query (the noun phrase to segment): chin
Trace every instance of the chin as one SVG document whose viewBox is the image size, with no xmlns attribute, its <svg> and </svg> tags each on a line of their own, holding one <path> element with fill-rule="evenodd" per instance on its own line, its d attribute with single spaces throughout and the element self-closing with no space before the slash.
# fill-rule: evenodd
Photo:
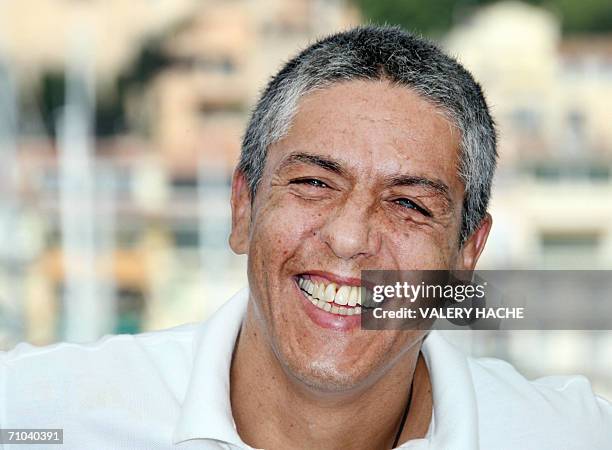
<svg viewBox="0 0 612 450">
<path fill-rule="evenodd" d="M 305 388 L 319 393 L 342 393 L 357 390 L 371 385 L 380 378 L 380 373 L 384 372 L 383 368 L 388 366 L 388 361 L 372 361 L 366 366 L 362 361 L 355 361 L 352 357 L 345 361 L 325 355 L 317 354 L 312 355 L 305 352 L 296 353 L 290 349 L 276 353 L 282 367 L 289 377 Z"/>
<path fill-rule="evenodd" d="M 352 372 L 344 372 L 339 370 L 333 363 L 315 362 L 311 362 L 309 366 L 296 368 L 288 367 L 287 368 L 291 376 L 299 381 L 301 385 L 318 392 L 331 393 L 339 393 L 351 391 L 357 389 L 363 384 L 363 380 L 367 378 L 367 375 L 362 375 Z"/>
</svg>

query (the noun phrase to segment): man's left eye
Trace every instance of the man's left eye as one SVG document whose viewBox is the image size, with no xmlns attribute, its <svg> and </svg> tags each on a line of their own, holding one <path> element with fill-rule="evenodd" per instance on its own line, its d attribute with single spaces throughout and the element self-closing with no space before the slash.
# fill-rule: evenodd
<svg viewBox="0 0 612 450">
<path fill-rule="evenodd" d="M 405 208 L 409 209 L 413 209 L 427 217 L 431 217 L 431 213 L 414 202 L 409 199 L 405 198 L 399 198 L 401 199 L 396 199 L 394 202 L 399 205 Z"/>
</svg>

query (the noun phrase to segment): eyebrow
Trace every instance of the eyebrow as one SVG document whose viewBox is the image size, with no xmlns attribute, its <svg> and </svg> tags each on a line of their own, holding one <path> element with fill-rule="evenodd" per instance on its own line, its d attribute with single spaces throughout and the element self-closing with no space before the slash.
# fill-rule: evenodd
<svg viewBox="0 0 612 450">
<path fill-rule="evenodd" d="M 277 172 L 279 172 L 286 168 L 300 163 L 317 166 L 335 173 L 342 176 L 346 176 L 348 175 L 346 171 L 339 162 L 323 157 L 307 153 L 293 153 L 286 158 L 281 164 Z"/>
<path fill-rule="evenodd" d="M 439 179 L 432 179 L 420 176 L 408 175 L 393 175 L 385 179 L 385 185 L 389 187 L 399 187 L 404 186 L 409 187 L 413 186 L 422 187 L 430 191 L 436 195 L 441 195 L 449 206 L 453 204 L 449 186 Z M 331 159 L 316 155 L 300 152 L 289 154 L 289 156 L 280 164 L 277 173 L 293 165 L 302 163 L 317 166 L 348 178 L 348 172 L 342 167 L 341 163 Z"/>
<path fill-rule="evenodd" d="M 390 187 L 407 186 L 415 186 L 422 187 L 433 192 L 435 194 L 443 196 L 448 205 L 452 205 L 453 201 L 450 193 L 450 189 L 442 180 L 434 180 L 420 176 L 402 175 L 398 175 L 396 176 L 392 176 L 386 179 L 386 183 L 384 183 Z"/>
</svg>

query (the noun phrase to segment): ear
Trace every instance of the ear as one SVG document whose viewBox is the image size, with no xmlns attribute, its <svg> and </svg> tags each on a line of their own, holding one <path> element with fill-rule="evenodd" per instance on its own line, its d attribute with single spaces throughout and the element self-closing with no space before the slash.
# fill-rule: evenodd
<svg viewBox="0 0 612 450">
<path fill-rule="evenodd" d="M 465 242 L 459 252 L 459 256 L 457 262 L 458 270 L 474 270 L 477 262 L 485 246 L 492 224 L 492 217 L 488 212 L 481 222 L 479 226 Z"/>
<path fill-rule="evenodd" d="M 236 169 L 233 174 L 232 181 L 231 206 L 232 212 L 232 226 L 229 241 L 231 249 L 237 254 L 245 254 L 248 252 L 249 238 L 249 232 L 251 217 L 251 202 L 248 184 L 244 175 L 240 170 Z"/>
</svg>

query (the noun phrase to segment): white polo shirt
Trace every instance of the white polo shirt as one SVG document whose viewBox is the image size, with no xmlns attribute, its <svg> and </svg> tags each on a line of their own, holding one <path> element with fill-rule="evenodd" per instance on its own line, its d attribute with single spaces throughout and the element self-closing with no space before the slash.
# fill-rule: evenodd
<svg viewBox="0 0 612 450">
<path fill-rule="evenodd" d="M 123 335 L 106 337 L 91 345 L 60 344 L 39 348 L 24 343 L 7 353 L 0 353 L 0 428 L 63 428 L 64 449 L 249 449 L 237 433 L 231 412 L 229 390 L 229 370 L 234 344 L 246 310 L 249 292 L 245 289 L 233 296 L 208 322 L 137 335 Z M 587 379 L 581 376 L 567 377 L 547 377 L 532 381 L 526 380 L 508 363 L 496 359 L 467 357 L 434 331 L 425 340 L 422 350 L 431 375 L 433 391 L 433 419 L 426 438 L 406 442 L 401 449 L 566 450 L 612 450 L 612 404 L 594 395 Z M 24 449 L 24 445 L 4 445 L 5 449 Z M 52 448 L 48 446 L 30 445 L 26 448 Z"/>
</svg>

